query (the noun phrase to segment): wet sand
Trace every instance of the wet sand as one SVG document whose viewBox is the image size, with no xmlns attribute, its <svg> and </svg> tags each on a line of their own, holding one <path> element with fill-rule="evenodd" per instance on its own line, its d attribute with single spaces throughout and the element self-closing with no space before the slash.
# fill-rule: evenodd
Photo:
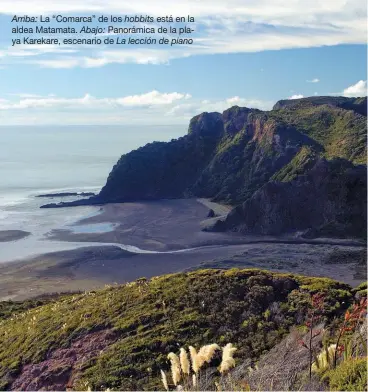
<svg viewBox="0 0 368 392">
<path fill-rule="evenodd" d="M 339 252 L 363 252 L 365 248 L 364 244 L 357 241 L 322 240 L 304 242 L 295 238 L 245 237 L 239 234 L 229 233 L 210 233 L 200 231 L 207 218 L 209 208 L 217 207 L 202 200 L 187 200 L 166 200 L 154 202 L 142 202 L 107 205 L 101 208 L 101 213 L 82 220 L 66 230 L 55 230 L 48 235 L 49 239 L 78 242 L 84 242 L 86 246 L 77 249 L 54 252 L 0 265 L 0 300 L 19 300 L 46 293 L 79 290 L 91 290 L 108 284 L 123 283 L 142 277 L 148 278 L 163 274 L 191 270 L 198 268 L 257 268 L 315 276 L 330 277 L 355 286 L 366 279 L 366 267 L 356 262 L 336 263 L 330 256 Z M 220 205 L 215 213 L 221 216 L 228 208 Z M 134 246 L 149 251 L 143 254 L 139 249 L 127 248 L 126 245 Z"/>
<path fill-rule="evenodd" d="M 101 207 L 100 213 L 77 222 L 69 229 L 54 230 L 47 235 L 50 240 L 77 242 L 94 242 L 108 244 L 121 244 L 135 246 L 145 250 L 160 251 L 168 251 L 214 245 L 231 245 L 261 242 L 287 242 L 316 244 L 320 243 L 327 244 L 364 246 L 363 242 L 352 240 L 324 239 L 308 240 L 295 238 L 294 236 L 273 237 L 269 236 L 247 236 L 237 233 L 230 233 L 206 232 L 202 230 L 207 224 L 230 210 L 230 208 L 204 199 L 179 199 L 145 202 L 111 204 Z M 210 207 L 219 216 L 215 218 L 207 218 Z M 88 226 L 92 230 L 87 230 Z"/>
<path fill-rule="evenodd" d="M 304 275 L 329 277 L 355 286 L 365 280 L 366 270 L 355 263 L 342 264 L 327 262 L 331 253 L 337 250 L 357 252 L 361 249 L 329 245 L 292 244 L 276 243 L 257 243 L 251 244 L 220 246 L 210 246 L 184 252 L 174 253 L 132 253 L 115 246 L 96 246 L 52 253 L 39 256 L 31 259 L 0 265 L 0 300 L 10 299 L 19 300 L 46 293 L 71 291 L 76 290 L 89 290 L 102 287 L 106 284 L 123 283 L 142 277 L 148 278 L 168 273 L 192 270 L 199 268 L 259 268 L 274 271 L 295 273 Z"/>
<path fill-rule="evenodd" d="M 244 236 L 226 233 L 206 233 L 201 230 L 207 219 L 209 208 L 217 208 L 222 214 L 230 209 L 212 202 L 206 206 L 204 201 L 199 202 L 195 199 L 186 199 L 182 200 L 165 200 L 146 202 L 111 204 L 101 207 L 101 213 L 78 222 L 68 230 L 54 230 L 49 234 L 48 239 L 61 241 L 114 243 L 130 245 L 149 250 L 166 251 L 217 244 L 240 243 L 244 241 Z M 79 227 L 86 228 L 89 224 L 96 232 L 80 232 Z M 112 227 L 105 226 L 112 225 Z"/>
<path fill-rule="evenodd" d="M 5 231 L 0 231 L 0 242 L 7 242 L 16 241 L 26 237 L 30 235 L 30 233 L 26 231 L 20 230 L 3 230 Z"/>
</svg>

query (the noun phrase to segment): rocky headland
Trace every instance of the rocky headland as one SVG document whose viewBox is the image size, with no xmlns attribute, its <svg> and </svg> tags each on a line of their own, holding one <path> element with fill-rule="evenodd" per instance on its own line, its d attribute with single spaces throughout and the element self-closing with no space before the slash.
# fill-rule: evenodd
<svg viewBox="0 0 368 392">
<path fill-rule="evenodd" d="M 187 135 L 171 142 L 154 142 L 122 156 L 112 170 L 105 185 L 99 194 L 85 199 L 68 202 L 46 204 L 41 208 L 50 208 L 125 202 L 198 197 L 207 198 L 233 206 L 233 210 L 226 215 L 213 220 L 204 230 L 211 231 L 236 231 L 247 234 L 268 235 L 292 234 L 306 238 L 327 237 L 347 238 L 352 237 L 366 238 L 366 192 L 367 188 L 366 169 L 366 98 L 322 97 L 312 97 L 303 99 L 280 101 L 268 112 L 235 106 L 221 113 L 202 113 L 191 120 Z"/>
</svg>

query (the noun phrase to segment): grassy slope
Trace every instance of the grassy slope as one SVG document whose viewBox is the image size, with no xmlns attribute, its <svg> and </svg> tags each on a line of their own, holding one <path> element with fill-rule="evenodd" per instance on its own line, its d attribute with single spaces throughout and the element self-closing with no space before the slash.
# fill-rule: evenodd
<svg viewBox="0 0 368 392">
<path fill-rule="evenodd" d="M 222 344 L 232 341 L 239 349 L 237 353 L 238 361 L 249 357 L 256 358 L 276 344 L 288 331 L 291 326 L 302 322 L 305 315 L 309 292 L 325 291 L 327 295 L 325 314 L 328 319 L 340 314 L 352 301 L 351 287 L 325 278 L 311 278 L 285 274 L 277 274 L 259 270 L 244 270 L 234 269 L 229 271 L 217 270 L 206 270 L 168 275 L 89 293 L 70 295 L 24 312 L 5 315 L 0 323 L 0 389 L 9 388 L 13 380 L 25 364 L 41 362 L 54 349 L 69 346 L 71 342 L 91 332 L 106 329 L 113 330 L 118 338 L 97 358 L 91 360 L 83 367 L 79 387 L 87 380 L 92 389 L 99 389 L 103 386 L 123 390 L 150 389 L 160 387 L 159 368 L 168 369 L 167 355 L 171 350 L 178 351 L 179 346 L 197 345 L 215 342 Z"/>
<path fill-rule="evenodd" d="M 294 179 L 298 176 L 308 171 L 315 163 L 317 158 L 317 154 L 308 146 L 303 146 L 298 153 L 291 161 L 280 170 L 272 176 L 272 180 L 285 182 L 290 181 Z"/>
<path fill-rule="evenodd" d="M 366 164 L 366 117 L 350 111 L 326 105 L 316 106 L 301 105 L 294 108 L 274 111 L 272 112 L 272 116 L 280 119 L 291 125 L 295 126 L 299 131 L 306 134 L 322 145 L 325 149 L 325 157 L 329 159 L 336 157 L 344 158 L 351 161 L 356 164 Z"/>
</svg>

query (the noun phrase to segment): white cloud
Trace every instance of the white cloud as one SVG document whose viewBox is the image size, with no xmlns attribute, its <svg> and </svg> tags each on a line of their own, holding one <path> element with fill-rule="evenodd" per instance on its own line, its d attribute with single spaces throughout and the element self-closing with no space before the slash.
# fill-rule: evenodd
<svg viewBox="0 0 368 392">
<path fill-rule="evenodd" d="M 181 16 L 192 15 L 202 16 L 207 15 L 221 15 L 225 16 L 234 15 L 250 15 L 261 20 L 275 21 L 284 20 L 295 23 L 318 23 L 317 17 L 323 18 L 326 14 L 334 15 L 332 21 L 339 20 L 344 21 L 347 16 L 365 8 L 365 3 L 360 0 L 325 0 L 322 4 L 319 0 L 299 1 L 295 0 L 289 1 L 287 8 L 283 0 L 233 0 L 229 0 L 225 3 L 221 0 L 177 0 L 174 5 L 172 0 L 142 0 L 134 2 L 127 0 L 37 0 L 1 0 L 0 7 L 0 13 L 25 15 L 24 14 L 34 15 L 71 12 L 72 13 L 80 12 L 101 13 L 105 14 L 112 13 L 131 14 L 138 13 L 162 16 L 169 15 Z"/>
<path fill-rule="evenodd" d="M 268 110 L 272 108 L 273 104 L 274 103 L 270 101 L 266 101 L 255 99 L 250 99 L 242 98 L 238 96 L 234 96 L 234 97 L 229 98 L 225 101 L 228 106 L 238 106 L 252 108 L 257 108 L 263 110 Z"/>
<path fill-rule="evenodd" d="M 199 55 L 203 55 L 259 52 L 269 50 L 278 50 L 294 48 L 303 48 L 316 47 L 324 45 L 335 45 L 343 43 L 349 43 L 354 44 L 362 42 L 360 38 L 353 34 L 345 37 L 343 32 L 330 35 L 328 32 L 320 32 L 313 35 L 307 35 L 304 33 L 292 35 L 282 32 L 273 31 L 272 35 L 264 33 L 258 33 L 250 35 L 240 32 L 229 32 L 220 30 L 216 32 L 206 31 L 207 37 L 198 39 L 194 39 L 194 44 L 189 46 L 184 46 L 179 49 L 168 47 L 150 49 L 146 48 L 136 48 L 128 50 L 102 50 L 96 46 L 88 57 L 82 53 L 78 56 L 58 56 L 57 58 L 34 60 L 27 61 L 45 68 L 72 68 L 77 67 L 88 68 L 99 67 L 111 64 L 125 64 L 129 63 L 144 64 L 167 64 L 172 60 Z"/>
<path fill-rule="evenodd" d="M 308 83 L 318 83 L 321 81 L 317 78 L 313 78 L 315 79 L 307 80 Z"/>
<path fill-rule="evenodd" d="M 367 94 L 367 81 L 361 80 L 355 84 L 348 87 L 344 89 L 342 95 L 348 97 L 357 97 L 366 96 Z"/>
<path fill-rule="evenodd" d="M 53 68 L 98 67 L 114 63 L 165 64 L 172 60 L 189 56 L 224 53 L 254 52 L 268 50 L 277 50 L 289 48 L 303 48 L 327 45 L 366 43 L 366 0 L 326 0 L 322 3 L 318 0 L 290 0 L 286 8 L 284 0 L 204 0 L 154 0 L 142 0 L 133 2 L 125 0 L 0 0 L 0 12 L 9 15 L 17 15 L 31 14 L 35 15 L 60 13 L 64 15 L 80 13 L 84 15 L 99 14 L 129 15 L 138 14 L 157 16 L 184 16 L 191 15 L 196 18 L 197 31 L 193 37 L 195 44 L 190 46 L 168 47 L 135 48 L 131 50 L 111 50 L 106 47 L 94 47 L 86 48 L 81 46 L 70 48 L 57 47 L 46 53 L 46 49 L 23 49 L 0 48 L 0 57 L 8 58 L 8 62 L 16 62 L 18 58 L 28 57 L 27 61 L 40 66 Z M 30 57 L 39 56 L 35 61 Z"/>
<path fill-rule="evenodd" d="M 215 111 L 220 112 L 234 105 L 252 107 L 269 110 L 272 106 L 273 102 L 242 98 L 237 96 L 221 100 L 195 99 L 190 94 L 174 92 L 168 93 L 162 93 L 155 90 L 147 93 L 115 98 L 108 97 L 98 98 L 86 93 L 83 97 L 70 98 L 58 97 L 51 94 L 43 97 L 30 94 L 17 94 L 18 99 L 0 99 L 0 120 L 4 125 L 17 124 L 30 124 L 31 117 L 40 124 L 57 124 L 61 122 L 65 124 L 158 124 L 187 124 L 192 116 L 206 111 L 211 112 Z"/>
<path fill-rule="evenodd" d="M 142 64 L 163 64 L 168 63 L 169 60 L 178 57 L 184 57 L 185 55 L 173 50 L 172 52 L 159 49 L 155 49 L 141 48 L 143 49 L 125 50 L 110 50 L 100 51 L 95 54 L 94 57 L 87 57 L 83 56 L 77 57 L 60 57 L 56 59 L 48 59 L 32 60 L 31 62 L 46 68 L 72 68 L 76 67 L 91 68 L 100 67 L 105 65 L 114 63 L 121 64 L 131 63 Z"/>
<path fill-rule="evenodd" d="M 300 94 L 297 94 L 293 95 L 287 99 L 293 100 L 294 99 L 299 99 L 304 98 L 304 95 Z"/>
<path fill-rule="evenodd" d="M 221 100 L 217 100 L 213 101 L 209 100 L 203 100 L 199 102 L 193 101 L 194 102 L 179 103 L 171 108 L 166 114 L 166 116 L 186 116 L 189 118 L 203 112 L 222 112 L 227 109 L 233 106 L 238 106 L 242 107 L 255 108 L 263 110 L 270 110 L 275 102 L 268 101 L 264 101 L 256 99 L 247 99 L 236 96 Z"/>
<path fill-rule="evenodd" d="M 0 50 L 0 58 L 10 57 L 11 58 L 15 58 L 19 57 L 20 58 L 33 56 L 37 56 L 47 54 L 55 54 L 53 53 L 62 54 L 66 54 L 77 53 L 77 50 L 68 46 L 44 45 L 18 45 L 13 47 L 8 47 L 3 50 Z"/>
<path fill-rule="evenodd" d="M 176 92 L 172 93 L 164 93 L 162 94 L 155 90 L 145 94 L 129 96 L 122 98 L 117 99 L 116 102 L 119 104 L 129 106 L 161 105 L 165 105 L 173 103 L 175 101 L 184 99 L 186 100 L 192 97 L 190 94 L 181 94 Z"/>
<path fill-rule="evenodd" d="M 191 94 L 182 94 L 177 92 L 169 93 L 161 93 L 155 90 L 150 92 L 142 94 L 116 98 L 97 98 L 87 94 L 80 98 L 62 98 L 51 95 L 44 97 L 30 94 L 22 95 L 20 100 L 16 102 L 5 100 L 0 101 L 0 110 L 24 109 L 37 108 L 90 108 L 99 108 L 123 106 L 130 107 L 168 105 L 181 100 L 187 100 L 191 98 Z"/>
</svg>

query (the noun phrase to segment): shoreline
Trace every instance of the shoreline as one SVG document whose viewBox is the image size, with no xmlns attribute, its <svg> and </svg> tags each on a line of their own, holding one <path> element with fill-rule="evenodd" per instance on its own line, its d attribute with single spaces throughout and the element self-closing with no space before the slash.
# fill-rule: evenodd
<svg viewBox="0 0 368 392">
<path fill-rule="evenodd" d="M 365 280 L 364 269 L 358 262 L 349 262 L 350 258 L 345 257 L 348 262 L 341 264 L 328 261 L 334 253 L 357 255 L 365 251 L 365 244 L 359 241 L 326 239 L 310 240 L 286 237 L 245 236 L 237 233 L 224 233 L 202 232 L 202 224 L 208 220 L 209 206 L 218 214 L 226 212 L 229 208 L 203 199 L 178 199 L 103 205 L 96 213 L 83 217 L 64 228 L 50 231 L 44 240 L 52 247 L 52 240 L 67 244 L 75 243 L 81 246 L 69 250 L 49 251 L 37 256 L 31 256 L 16 260 L 0 263 L 0 300 L 20 300 L 53 292 L 96 289 L 107 284 L 124 283 L 143 277 L 148 278 L 159 275 L 202 268 L 256 268 L 281 272 L 313 276 L 323 276 L 348 283 L 354 286 Z"/>
<path fill-rule="evenodd" d="M 111 203 L 101 206 L 98 212 L 92 216 L 81 219 L 68 228 L 54 230 L 48 234 L 48 240 L 71 242 L 95 243 L 101 243 L 101 245 L 119 245 L 134 246 L 144 251 L 175 251 L 183 249 L 196 248 L 207 246 L 222 246 L 263 243 L 304 244 L 317 245 L 332 245 L 352 247 L 363 247 L 367 244 L 363 240 L 355 239 L 322 238 L 307 239 L 293 235 L 273 236 L 249 235 L 232 232 L 213 232 L 203 231 L 203 226 L 212 220 L 221 218 L 231 207 L 222 205 L 205 199 L 170 199 L 144 202 Z M 207 218 L 209 209 L 213 209 L 217 216 L 213 218 Z"/>
</svg>

